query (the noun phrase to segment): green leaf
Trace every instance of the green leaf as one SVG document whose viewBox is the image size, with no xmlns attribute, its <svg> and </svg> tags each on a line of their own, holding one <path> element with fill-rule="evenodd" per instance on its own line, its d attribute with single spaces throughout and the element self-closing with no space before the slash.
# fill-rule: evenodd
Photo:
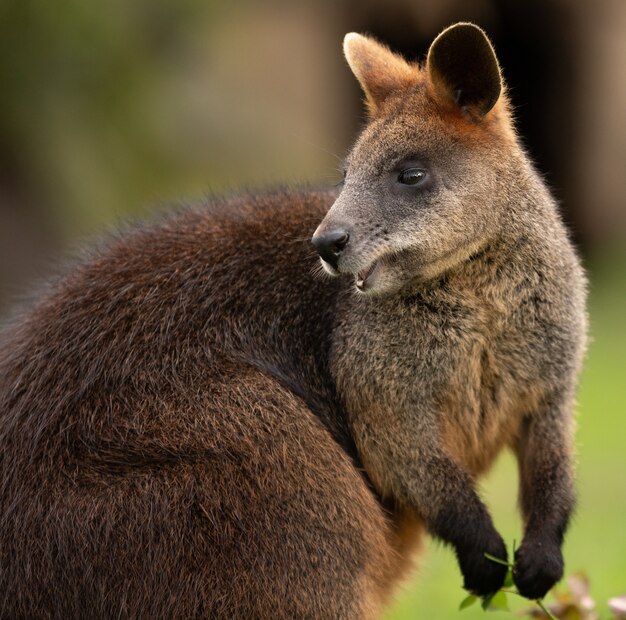
<svg viewBox="0 0 626 620">
<path fill-rule="evenodd" d="M 473 594 L 471 594 L 464 598 L 459 607 L 459 611 L 461 611 L 471 606 L 472 605 L 477 601 L 478 597 Z"/>
<path fill-rule="evenodd" d="M 489 609 L 491 602 L 491 601 L 495 595 L 495 593 L 494 593 L 483 598 L 481 604 L 482 609 L 486 611 L 487 610 Z"/>
<path fill-rule="evenodd" d="M 509 607 L 507 597 L 505 593 L 501 591 L 497 591 L 492 597 L 489 605 L 489 609 L 494 610 L 499 610 L 510 611 Z"/>
</svg>

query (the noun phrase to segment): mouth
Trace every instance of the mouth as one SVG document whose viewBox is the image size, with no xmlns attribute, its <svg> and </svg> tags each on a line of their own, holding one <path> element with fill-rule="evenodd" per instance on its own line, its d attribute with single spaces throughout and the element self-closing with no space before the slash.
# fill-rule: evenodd
<svg viewBox="0 0 626 620">
<path fill-rule="evenodd" d="M 369 280 L 371 283 L 371 278 L 378 266 L 378 261 L 376 260 L 368 266 L 357 273 L 355 277 L 356 283 L 356 287 L 361 291 L 367 290 L 367 285 Z"/>
</svg>

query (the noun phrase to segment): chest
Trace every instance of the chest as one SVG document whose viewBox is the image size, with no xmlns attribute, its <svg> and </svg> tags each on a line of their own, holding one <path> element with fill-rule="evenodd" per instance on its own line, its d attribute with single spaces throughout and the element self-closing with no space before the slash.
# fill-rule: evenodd
<svg viewBox="0 0 626 620">
<path fill-rule="evenodd" d="M 372 418 L 372 424 L 394 423 L 400 432 L 417 432 L 422 423 L 435 424 L 441 440 L 452 454 L 472 471 L 479 472 L 487 466 L 502 446 L 513 441 L 521 419 L 539 392 L 540 374 L 539 365 L 533 361 L 537 337 L 519 315 L 519 302 L 492 290 L 447 286 L 423 291 L 402 299 L 375 299 L 351 297 L 338 318 L 334 333 L 331 365 L 350 417 Z"/>
</svg>

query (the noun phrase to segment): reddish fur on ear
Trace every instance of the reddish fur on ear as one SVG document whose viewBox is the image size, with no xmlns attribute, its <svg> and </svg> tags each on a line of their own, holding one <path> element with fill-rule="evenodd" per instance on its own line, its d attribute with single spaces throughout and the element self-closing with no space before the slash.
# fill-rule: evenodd
<svg viewBox="0 0 626 620">
<path fill-rule="evenodd" d="M 344 54 L 349 65 L 365 93 L 370 114 L 374 115 L 388 96 L 393 93 L 411 86 L 417 81 L 418 69 L 410 65 L 400 56 L 390 51 L 387 47 L 368 37 L 352 32 L 345 35 L 343 47 Z"/>
</svg>

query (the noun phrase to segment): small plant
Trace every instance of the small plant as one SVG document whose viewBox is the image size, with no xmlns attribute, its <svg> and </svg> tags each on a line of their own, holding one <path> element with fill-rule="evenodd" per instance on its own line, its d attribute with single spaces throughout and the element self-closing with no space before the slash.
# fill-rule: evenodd
<svg viewBox="0 0 626 620">
<path fill-rule="evenodd" d="M 483 610 L 502 610 L 506 611 L 510 610 L 507 597 L 508 594 L 519 596 L 523 596 L 514 588 L 513 573 L 514 565 L 492 555 L 485 553 L 485 557 L 490 561 L 507 566 L 508 569 L 503 586 L 500 590 L 488 596 L 482 598 L 481 603 Z M 553 620 L 559 620 L 547 609 L 541 598 L 534 601 L 539 608 L 538 610 L 543 616 Z M 459 607 L 460 610 L 466 609 L 478 601 L 479 597 L 473 594 L 471 594 L 464 598 Z M 516 545 L 514 540 L 513 545 L 513 558 Z"/>
<path fill-rule="evenodd" d="M 535 607 L 528 608 L 519 612 L 519 616 L 552 620 L 599 620 L 596 605 L 589 592 L 589 579 L 584 573 L 578 572 L 567 577 L 567 589 L 554 588 L 551 592 L 555 602 L 547 606 L 542 599 L 534 599 Z M 515 588 L 513 578 L 513 564 L 504 561 L 489 554 L 485 553 L 485 557 L 489 560 L 507 566 L 508 569 L 503 587 L 495 593 L 481 599 L 473 594 L 466 596 L 459 606 L 460 611 L 466 609 L 480 600 L 483 611 L 491 610 L 510 611 L 507 596 L 512 595 L 523 597 Z M 608 604 L 613 620 L 626 620 L 626 595 L 609 599 Z M 512 547 L 515 551 L 515 542 Z"/>
</svg>

